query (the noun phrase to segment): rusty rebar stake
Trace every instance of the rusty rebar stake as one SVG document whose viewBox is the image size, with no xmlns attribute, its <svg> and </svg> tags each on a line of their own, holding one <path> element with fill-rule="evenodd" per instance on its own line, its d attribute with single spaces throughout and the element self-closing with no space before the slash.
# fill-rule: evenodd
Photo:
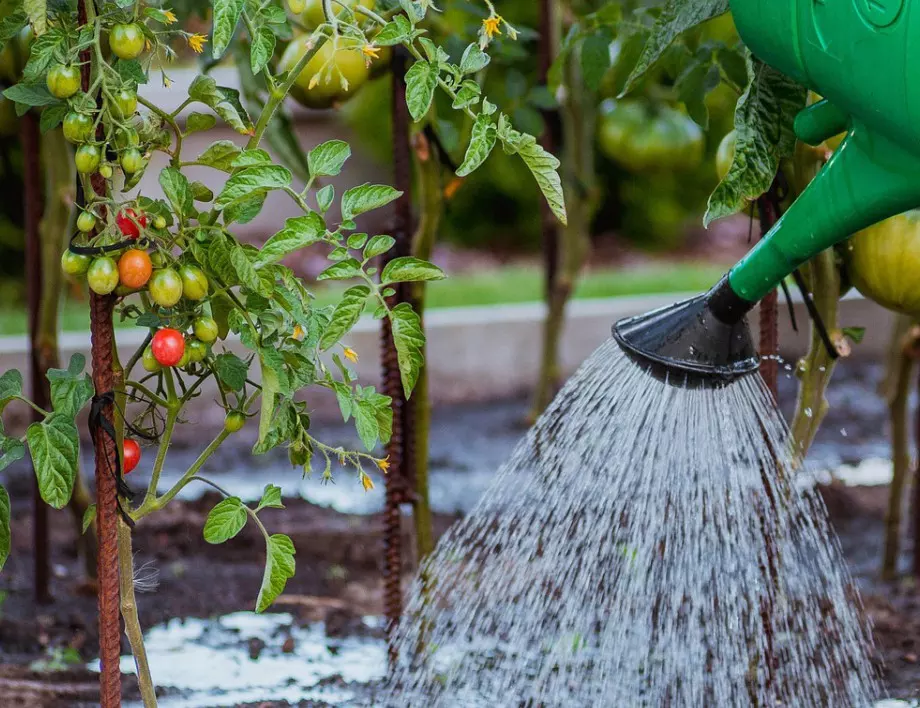
<svg viewBox="0 0 920 708">
<path fill-rule="evenodd" d="M 23 159 L 23 186 L 25 246 L 25 273 L 28 309 L 30 380 L 29 394 L 36 405 L 44 409 L 49 409 L 50 392 L 40 356 L 39 330 L 42 284 L 42 271 L 39 229 L 42 213 L 42 186 L 39 127 L 36 115 L 30 110 L 20 120 L 20 136 Z M 35 600 L 41 604 L 51 603 L 48 516 L 48 508 L 41 496 L 36 477 L 33 481 L 33 558 L 34 562 L 33 585 Z M 36 411 L 32 411 L 32 421 L 38 421 L 42 418 Z"/>
<path fill-rule="evenodd" d="M 759 304 L 760 335 L 759 350 L 761 357 L 760 372 L 775 401 L 778 401 L 778 377 L 779 371 L 778 350 L 779 346 L 778 323 L 778 290 L 774 289 Z M 761 238 L 765 237 L 779 219 L 780 211 L 777 183 L 775 181 L 770 190 L 757 201 L 760 212 Z"/>
<path fill-rule="evenodd" d="M 117 468 L 118 452 L 115 439 L 99 429 L 94 439 L 98 546 L 97 565 L 98 587 L 98 614 L 100 657 L 100 708 L 121 708 L 121 672 L 120 668 L 121 640 L 120 597 L 118 562 L 118 502 L 115 472 Z M 115 390 L 114 357 L 115 340 L 113 322 L 115 298 L 91 293 L 90 306 L 92 377 L 96 395 L 109 394 Z M 82 90 L 87 93 L 90 87 L 92 55 L 87 48 L 80 53 Z M 87 25 L 87 3 L 94 0 L 78 0 L 78 26 Z M 97 173 L 91 179 L 94 193 L 105 194 L 105 182 Z M 102 408 L 102 418 L 112 424 L 114 420 L 113 404 L 109 403 Z M 86 200 L 78 178 L 78 202 Z"/>
<path fill-rule="evenodd" d="M 558 222 L 545 200 L 540 199 L 542 242 L 544 260 L 544 286 L 547 299 L 552 291 L 558 269 L 559 256 L 558 252 L 559 237 Z M 555 0 L 540 0 L 540 12 L 538 54 L 538 81 L 540 85 L 548 86 L 550 69 L 554 60 L 555 39 L 554 14 L 552 4 Z M 548 153 L 555 154 L 562 141 L 562 133 L 559 112 L 555 109 L 545 109 L 541 111 L 544 122 L 544 129 L 539 142 Z"/>
<path fill-rule="evenodd" d="M 384 598 L 390 665 L 394 664 L 397 658 L 394 642 L 395 634 L 402 612 L 401 572 L 402 565 L 401 505 L 407 501 L 406 491 L 409 485 L 412 446 L 409 416 L 411 407 L 407 405 L 401 381 L 398 359 L 389 319 L 382 320 L 382 386 L 384 393 L 392 398 L 393 412 L 393 432 L 386 449 L 390 465 L 386 481 L 386 493 L 383 520 L 384 546 Z M 393 258 L 410 255 L 411 246 L 411 149 L 409 135 L 410 122 L 405 95 L 406 54 L 398 49 L 394 54 L 392 66 L 392 97 L 394 184 L 404 194 L 395 204 L 392 235 L 396 242 L 393 249 L 384 257 L 382 265 Z M 389 300 L 391 306 L 408 300 L 408 288 L 403 283 L 395 288 L 396 292 Z"/>
</svg>

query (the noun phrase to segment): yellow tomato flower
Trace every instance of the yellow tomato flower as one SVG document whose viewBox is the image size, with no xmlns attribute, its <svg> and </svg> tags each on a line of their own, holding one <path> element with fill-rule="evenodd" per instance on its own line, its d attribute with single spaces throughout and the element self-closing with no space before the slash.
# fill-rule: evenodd
<svg viewBox="0 0 920 708">
<path fill-rule="evenodd" d="M 389 457 L 385 458 L 386 459 L 377 460 L 377 465 L 381 471 L 382 471 L 386 474 L 390 468 Z"/>
<path fill-rule="evenodd" d="M 369 59 L 367 60 L 375 59 L 379 58 L 379 56 L 381 49 L 377 47 L 372 44 L 365 44 L 361 50 L 363 55 Z"/>
<path fill-rule="evenodd" d="M 195 52 L 201 54 L 204 49 L 204 45 L 207 41 L 207 38 L 203 35 L 197 33 L 188 36 L 187 41 L 190 48 Z"/>
<path fill-rule="evenodd" d="M 177 18 L 175 14 L 170 10 L 164 10 L 163 13 L 164 18 L 167 24 L 173 24 L 177 22 Z"/>
<path fill-rule="evenodd" d="M 350 348 L 346 347 L 343 353 L 346 359 L 354 363 L 358 363 L 359 359 L 357 352 Z"/>
<path fill-rule="evenodd" d="M 374 484 L 372 479 L 362 470 L 360 473 L 361 484 L 366 492 L 374 489 Z"/>
<path fill-rule="evenodd" d="M 500 26 L 502 22 L 502 17 L 498 15 L 493 15 L 483 20 L 483 29 L 487 37 L 490 39 L 497 35 L 501 35 Z"/>
<path fill-rule="evenodd" d="M 294 327 L 292 334 L 292 338 L 299 341 L 303 340 L 305 334 L 304 330 L 299 324 Z"/>
<path fill-rule="evenodd" d="M 167 76 L 164 73 L 162 78 L 163 84 L 163 86 L 167 89 L 171 87 L 172 83 L 171 79 Z"/>
</svg>

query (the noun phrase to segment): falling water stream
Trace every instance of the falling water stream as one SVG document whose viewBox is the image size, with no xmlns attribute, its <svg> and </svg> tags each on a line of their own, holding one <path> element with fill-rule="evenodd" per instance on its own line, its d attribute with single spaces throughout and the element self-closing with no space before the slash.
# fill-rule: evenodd
<svg viewBox="0 0 920 708">
<path fill-rule="evenodd" d="M 381 704 L 391 706 L 671 706 L 867 706 L 884 695 L 868 659 L 870 639 L 834 535 L 812 485 L 798 483 L 806 472 L 794 470 L 786 448 L 787 427 L 758 375 L 716 389 L 682 380 L 677 387 L 657 380 L 624 356 L 611 340 L 585 364 L 516 449 L 473 511 L 449 532 L 415 582 L 397 640 L 400 657 Z"/>
</svg>

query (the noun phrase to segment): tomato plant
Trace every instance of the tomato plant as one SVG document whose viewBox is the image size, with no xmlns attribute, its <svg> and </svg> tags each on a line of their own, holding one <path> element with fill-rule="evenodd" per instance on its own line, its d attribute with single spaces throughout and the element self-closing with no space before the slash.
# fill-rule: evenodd
<svg viewBox="0 0 920 708">
<path fill-rule="evenodd" d="M 367 309 L 392 325 L 403 387 L 410 395 L 421 371 L 423 337 L 418 314 L 407 304 L 387 300 L 393 284 L 442 279 L 440 268 L 414 257 L 393 258 L 381 269 L 377 260 L 392 249 L 393 238 L 360 232 L 363 216 L 399 200 L 401 192 L 386 184 L 363 184 L 336 190 L 327 179 L 340 175 L 352 152 L 346 142 L 333 139 L 310 147 L 300 183 L 262 147 L 285 98 L 295 90 L 328 92 L 334 104 L 358 89 L 384 48 L 401 45 L 411 56 L 406 103 L 414 120 L 426 119 L 439 93 L 474 125 L 459 172 L 465 175 L 479 168 L 496 146 L 524 161 L 557 217 L 566 219 L 557 161 L 484 95 L 474 76 L 487 64 L 491 34 L 483 31 L 455 59 L 426 39 L 420 26 L 431 8 L 428 2 L 411 2 L 379 12 L 362 3 L 333 12 L 331 0 L 323 0 L 323 22 L 291 43 L 297 49 L 284 61 L 282 43 L 294 36 L 294 26 L 279 6 L 238 3 L 217 6 L 211 38 L 183 30 L 173 10 L 131 1 L 100 7 L 77 0 L 84 17 L 63 6 L 52 13 L 33 7 L 15 16 L 24 24 L 30 19 L 38 35 L 21 81 L 3 92 L 23 110 L 41 110 L 42 129 L 56 131 L 72 112 L 88 117 L 91 128 L 75 157 L 86 214 L 71 247 L 95 254 L 86 274 L 90 286 L 127 323 L 146 330 L 149 336 L 124 363 L 123 384 L 111 394 L 132 400 L 131 411 L 115 405 L 114 425 L 121 437 L 129 425 L 158 441 L 149 488 L 138 501 L 119 500 L 125 515 L 134 524 L 167 505 L 186 485 L 201 481 L 201 466 L 249 416 L 258 420 L 254 455 L 287 446 L 290 458 L 309 473 L 315 457 L 326 481 L 337 467 L 349 468 L 363 489 L 373 488 L 370 473 L 387 469 L 374 450 L 392 435 L 391 399 L 360 383 L 348 363 L 356 356 L 341 343 Z M 77 358 L 65 374 L 55 373 L 51 391 L 66 381 L 66 409 L 50 411 L 25 439 L 0 437 L 4 463 L 31 447 L 34 458 L 47 457 L 48 465 L 36 465 L 42 495 L 54 507 L 67 503 L 80 451 L 74 418 L 94 394 Z M 159 73 L 167 85 L 171 44 L 178 39 L 199 53 L 209 41 L 214 59 L 248 45 L 247 67 L 265 90 L 255 103 L 205 73 L 194 78 L 180 107 L 167 110 L 137 95 L 138 87 Z M 266 508 L 280 506 L 281 489 L 272 483 L 256 506 L 228 493 L 207 518 L 203 535 L 212 544 L 231 540 L 251 519 L 266 543 L 267 571 L 255 604 L 257 611 L 268 609 L 295 570 L 293 543 L 283 534 L 269 534 L 258 515 Z M 214 383 L 226 424 L 193 465 L 164 493 L 158 485 L 174 430 L 186 406 L 208 380 Z M 350 451 L 324 444 L 311 427 L 309 389 L 332 390 L 346 419 L 354 421 L 364 451 Z M 337 303 L 318 307 L 301 280 L 280 261 L 311 244 L 325 248 L 329 262 L 319 279 L 349 282 Z M 291 200 L 300 211 L 259 247 L 239 242 L 236 226 L 255 218 L 272 192 Z M 217 139 L 198 155 L 188 155 L 184 139 L 190 131 L 208 131 L 219 119 L 247 139 L 244 145 Z M 156 152 L 168 163 L 157 175 L 163 197 L 131 196 Z M 191 165 L 223 176 L 215 193 L 186 174 Z M 2 378 L 4 401 L 21 396 L 21 377 L 11 371 Z M 142 637 L 135 617 L 125 615 L 125 626 L 135 653 Z M 155 701 L 150 675 L 141 669 L 139 677 L 145 704 Z M 123 562 L 131 563 L 130 534 L 118 543 Z M 218 342 L 231 337 L 249 353 L 243 357 Z M 84 136 L 85 121 L 71 117 L 69 135 Z M 191 104 L 197 109 L 181 127 L 178 114 Z M 58 449 L 66 439 L 65 452 L 50 456 L 50 439 Z M 246 44 L 236 34 L 237 25 L 245 26 Z M 121 591 L 132 593 L 128 572 Z"/>
</svg>

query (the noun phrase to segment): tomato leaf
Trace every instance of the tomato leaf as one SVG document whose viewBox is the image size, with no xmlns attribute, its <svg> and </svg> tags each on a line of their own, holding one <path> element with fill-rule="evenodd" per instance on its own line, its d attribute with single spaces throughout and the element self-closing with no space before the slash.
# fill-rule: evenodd
<svg viewBox="0 0 920 708">
<path fill-rule="evenodd" d="M 240 100 L 239 92 L 235 89 L 218 86 L 213 78 L 199 74 L 192 82 L 189 87 L 189 97 L 210 107 L 229 125 L 240 134 L 252 134 L 253 126 L 250 118 Z"/>
<path fill-rule="evenodd" d="M 460 71 L 464 74 L 473 74 L 483 69 L 490 63 L 491 59 L 479 46 L 478 43 L 471 43 L 465 49 L 460 62 Z"/>
<path fill-rule="evenodd" d="M 267 151 L 260 149 L 247 149 L 240 153 L 233 161 L 232 166 L 235 168 L 240 168 L 263 165 L 272 165 L 272 159 Z"/>
<path fill-rule="evenodd" d="M 561 180 L 557 171 L 560 165 L 559 160 L 550 153 L 543 149 L 532 135 L 519 133 L 509 129 L 505 115 L 500 117 L 498 133 L 503 142 L 505 151 L 518 154 L 530 170 L 533 175 L 551 210 L 564 226 L 567 222 L 567 217 Z"/>
<path fill-rule="evenodd" d="M 255 444 L 252 450 L 254 455 L 261 455 L 276 447 L 286 441 L 290 440 L 296 431 L 297 421 L 297 414 L 291 402 L 286 400 L 282 402 L 275 412 L 271 422 L 270 430 L 266 436 Z"/>
<path fill-rule="evenodd" d="M 256 31 L 251 43 L 250 54 L 250 64 L 253 74 L 259 74 L 268 64 L 271 59 L 275 49 L 276 43 L 276 39 L 275 35 L 270 28 L 262 26 Z"/>
<path fill-rule="evenodd" d="M 44 85 L 28 85 L 20 83 L 13 86 L 3 91 L 3 96 L 17 103 L 17 114 L 22 115 L 26 110 L 20 110 L 20 107 L 41 106 L 46 106 L 58 103 L 58 99 L 53 96 Z"/>
<path fill-rule="evenodd" d="M 373 405 L 369 402 L 360 400 L 354 402 L 352 410 L 354 416 L 356 429 L 361 440 L 368 451 L 373 451 L 377 443 L 379 435 L 379 427 L 377 421 L 376 411 Z"/>
<path fill-rule="evenodd" d="M 419 316 L 408 303 L 400 303 L 390 310 L 391 325 L 403 387 L 407 398 L 410 397 L 424 364 L 422 350 L 425 344 L 425 336 L 422 330 Z"/>
<path fill-rule="evenodd" d="M 265 508 L 274 508 L 283 509 L 285 508 L 282 502 L 282 490 L 278 487 L 272 484 L 265 485 L 262 497 L 255 511 L 258 512 Z"/>
<path fill-rule="evenodd" d="M 3 453 L 0 457 L 0 471 L 7 468 L 11 464 L 24 458 L 26 449 L 22 442 L 18 438 L 4 437 L 0 433 L 0 453 Z"/>
<path fill-rule="evenodd" d="M 241 152 L 242 149 L 229 140 L 220 140 L 215 142 L 211 145 L 197 158 L 196 162 L 224 171 L 230 172 L 233 162 Z"/>
<path fill-rule="evenodd" d="M 40 119 L 40 130 L 42 134 L 54 129 L 61 123 L 66 115 L 70 110 L 68 105 L 64 104 L 49 106 L 42 111 Z"/>
<path fill-rule="evenodd" d="M 213 115 L 196 112 L 192 112 L 188 117 L 186 121 L 185 132 L 187 134 L 198 132 L 208 131 L 216 125 L 216 119 Z"/>
<path fill-rule="evenodd" d="M 229 225 L 233 223 L 245 224 L 253 220 L 262 210 L 268 192 L 261 191 L 257 191 L 236 201 L 224 208 L 222 215 L 225 225 Z"/>
<path fill-rule="evenodd" d="M 5 372 L 0 378 L 0 413 L 2 413 L 8 403 L 14 398 L 22 395 L 23 389 L 23 381 L 21 372 L 15 369 Z"/>
<path fill-rule="evenodd" d="M 193 199 L 188 180 L 185 175 L 175 168 L 169 167 L 160 170 L 159 181 L 164 193 L 176 213 L 181 217 L 189 216 L 193 209 Z"/>
<path fill-rule="evenodd" d="M 227 352 L 219 355 L 215 359 L 215 370 L 220 381 L 229 388 L 234 391 L 241 391 L 245 384 L 248 373 L 248 365 L 235 354 Z"/>
<path fill-rule="evenodd" d="M 214 0 L 213 7 L 212 51 L 214 59 L 219 59 L 229 45 L 243 10 L 244 0 Z"/>
<path fill-rule="evenodd" d="M 691 2 L 684 0 L 668 0 L 657 19 L 655 25 L 640 57 L 627 80 L 622 93 L 628 93 L 636 83 L 662 56 L 675 39 L 684 32 L 702 23 L 729 11 L 729 0 L 695 0 Z"/>
<path fill-rule="evenodd" d="M 380 46 L 391 46 L 399 44 L 411 38 L 413 32 L 413 28 L 406 16 L 399 14 L 393 20 L 386 24 L 374 38 L 374 43 Z"/>
<path fill-rule="evenodd" d="M 230 497 L 223 500 L 213 507 L 208 516 L 203 531 L 204 540 L 210 544 L 220 544 L 235 537 L 246 525 L 248 518 L 248 513 L 240 498 L 236 497 Z"/>
<path fill-rule="evenodd" d="M 344 280 L 353 278 L 359 276 L 362 272 L 360 263 L 355 258 L 347 258 L 328 267 L 317 276 L 317 280 Z"/>
<path fill-rule="evenodd" d="M 740 211 L 752 200 L 756 199 L 769 189 L 776 175 L 781 158 L 792 154 L 796 139 L 793 127 L 795 117 L 805 105 L 807 94 L 806 89 L 774 69 L 756 59 L 748 58 L 748 69 L 751 82 L 737 104 L 734 122 L 737 137 L 734 159 L 728 172 L 711 196 L 704 221 L 707 226 L 714 220 Z"/>
<path fill-rule="evenodd" d="M 75 424 L 65 416 L 58 413 L 54 413 L 40 423 L 34 423 L 28 427 L 26 435 L 34 466 L 42 499 L 53 508 L 60 509 L 67 505 L 71 497 L 79 460 L 79 436 Z"/>
<path fill-rule="evenodd" d="M 315 147 L 308 153 L 308 162 L 310 174 L 314 177 L 323 176 L 336 176 L 340 174 L 345 163 L 351 155 L 351 149 L 347 142 L 339 140 L 330 140 Z"/>
<path fill-rule="evenodd" d="M 295 549 L 292 541 L 288 536 L 281 534 L 276 534 L 267 538 L 266 566 L 261 587 L 256 603 L 256 612 L 264 612 L 283 591 L 288 579 L 294 576 L 296 567 L 295 560 Z"/>
<path fill-rule="evenodd" d="M 279 261 L 286 256 L 321 240 L 326 230 L 325 223 L 319 215 L 312 212 L 308 215 L 288 219 L 285 224 L 285 228 L 272 236 L 262 247 L 254 265 L 259 268 Z"/>
<path fill-rule="evenodd" d="M 245 250 L 238 244 L 232 244 L 230 254 L 230 261 L 239 277 L 240 282 L 246 287 L 253 291 L 266 296 L 271 294 L 263 292 L 263 282 Z"/>
<path fill-rule="evenodd" d="M 440 268 L 429 262 L 413 257 L 400 257 L 392 260 L 384 267 L 381 276 L 381 284 L 384 285 L 403 282 L 413 282 L 439 280 L 444 279 L 446 276 Z"/>
<path fill-rule="evenodd" d="M 401 197 L 403 193 L 387 185 L 377 185 L 365 184 L 348 190 L 342 196 L 341 208 L 343 221 L 348 221 L 362 214 L 382 207 Z"/>
<path fill-rule="evenodd" d="M 439 72 L 437 67 L 424 60 L 419 60 L 412 65 L 405 74 L 406 88 L 406 103 L 413 120 L 417 122 L 427 114 L 433 100 L 435 89 L 437 85 Z"/>
<path fill-rule="evenodd" d="M 90 504 L 86 509 L 83 516 L 81 528 L 81 533 L 85 534 L 95 519 L 97 514 L 97 504 Z"/>
<path fill-rule="evenodd" d="M 463 162 L 455 173 L 461 177 L 467 176 L 479 168 L 488 157 L 493 149 L 497 140 L 496 127 L 490 116 L 482 113 L 477 116 L 472 128 L 470 141 Z"/>
<path fill-rule="evenodd" d="M 250 197 L 255 192 L 263 192 L 289 186 L 292 179 L 291 172 L 285 167 L 278 165 L 260 165 L 252 167 L 245 168 L 235 173 L 229 178 L 215 201 L 215 207 L 220 208 L 225 207 L 238 200 Z"/>
<path fill-rule="evenodd" d="M 387 235 L 378 235 L 371 238 L 364 249 L 363 256 L 365 261 L 388 252 L 395 244 L 395 239 Z"/>
<path fill-rule="evenodd" d="M 584 40 L 581 47 L 580 56 L 582 78 L 589 91 L 596 91 L 600 88 L 602 80 L 610 66 L 610 45 L 613 39 L 605 27 L 599 31 L 588 35 Z"/>
<path fill-rule="evenodd" d="M 327 350 L 338 342 L 353 328 L 360 318 L 364 310 L 367 298 L 370 293 L 370 288 L 364 285 L 360 285 L 349 288 L 343 293 L 341 301 L 336 305 L 329 323 L 324 332 L 320 342 L 320 349 Z"/>
<path fill-rule="evenodd" d="M 11 545 L 11 513 L 10 500 L 7 492 L 4 487 L 0 484 L 0 570 L 2 570 L 10 553 Z"/>
<path fill-rule="evenodd" d="M 85 357 L 81 354 L 73 354 L 68 370 L 58 369 L 48 369 L 47 376 L 50 383 L 51 400 L 54 412 L 73 420 L 79 412 L 90 400 L 96 391 L 88 374 L 83 373 L 85 365 Z"/>
</svg>

